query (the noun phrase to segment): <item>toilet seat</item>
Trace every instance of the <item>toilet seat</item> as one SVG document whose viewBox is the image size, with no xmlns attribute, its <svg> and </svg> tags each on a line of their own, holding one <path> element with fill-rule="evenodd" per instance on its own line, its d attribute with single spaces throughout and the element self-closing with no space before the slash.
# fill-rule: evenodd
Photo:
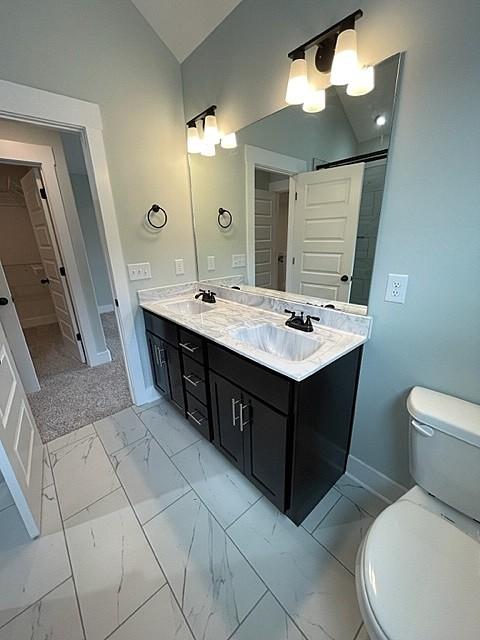
<svg viewBox="0 0 480 640">
<path fill-rule="evenodd" d="M 438 514 L 407 499 L 401 499 L 383 512 L 373 524 L 363 542 L 357 557 L 356 583 L 361 611 L 372 640 L 472 640 L 479 637 L 480 623 L 480 542 L 462 531 Z"/>
</svg>

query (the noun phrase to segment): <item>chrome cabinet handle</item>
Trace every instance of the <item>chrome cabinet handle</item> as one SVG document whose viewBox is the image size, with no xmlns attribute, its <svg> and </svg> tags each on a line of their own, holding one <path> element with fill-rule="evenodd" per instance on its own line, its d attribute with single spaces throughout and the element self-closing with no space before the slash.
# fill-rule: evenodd
<svg viewBox="0 0 480 640">
<path fill-rule="evenodd" d="M 240 431 L 243 432 L 245 427 L 250 423 L 250 418 L 246 421 L 244 421 L 244 410 L 249 409 L 249 405 L 240 403 Z"/>
<path fill-rule="evenodd" d="M 202 379 L 194 374 L 183 374 L 183 378 L 191 384 L 192 386 L 197 387 L 201 384 L 203 383 L 203 379 Z M 194 376 L 198 379 L 196 381 L 192 379 L 192 376 Z"/>
<path fill-rule="evenodd" d="M 155 343 L 153 346 L 154 347 L 155 361 L 158 366 L 160 366 L 159 355 L 158 351 L 158 347 Z"/>
<path fill-rule="evenodd" d="M 241 404 L 241 401 L 236 399 L 232 397 L 231 399 L 232 409 L 232 426 L 235 427 L 236 425 L 236 421 L 238 420 L 238 416 L 236 416 L 235 408 L 237 404 Z"/>
<path fill-rule="evenodd" d="M 189 352 L 192 353 L 193 353 L 200 348 L 199 347 L 198 345 L 193 345 L 193 347 L 191 343 L 179 343 L 179 346 L 183 348 Z"/>
<path fill-rule="evenodd" d="M 194 412 L 187 411 L 187 415 L 198 425 L 201 426 L 205 418 L 200 412 L 199 410 L 195 410 Z M 199 421 L 194 415 L 198 413 L 200 413 L 201 418 Z"/>
</svg>

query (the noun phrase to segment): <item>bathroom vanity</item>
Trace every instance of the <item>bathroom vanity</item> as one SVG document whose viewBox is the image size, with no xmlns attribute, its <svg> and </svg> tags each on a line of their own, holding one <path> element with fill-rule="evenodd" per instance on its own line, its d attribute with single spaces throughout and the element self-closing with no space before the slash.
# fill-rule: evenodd
<svg viewBox="0 0 480 640">
<path fill-rule="evenodd" d="M 317 325 L 311 335 L 283 327 L 287 316 L 223 299 L 211 305 L 195 301 L 192 296 L 142 303 L 154 384 L 206 439 L 210 441 L 274 504 L 298 525 L 345 471 L 349 448 L 362 346 L 368 337 Z"/>
</svg>

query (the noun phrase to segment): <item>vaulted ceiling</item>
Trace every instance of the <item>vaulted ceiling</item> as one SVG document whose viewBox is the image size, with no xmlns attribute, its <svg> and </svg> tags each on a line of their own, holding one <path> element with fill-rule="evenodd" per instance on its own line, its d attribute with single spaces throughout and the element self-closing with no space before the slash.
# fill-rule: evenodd
<svg viewBox="0 0 480 640">
<path fill-rule="evenodd" d="M 133 3 L 180 62 L 186 59 L 191 52 L 210 34 L 242 0 L 132 0 Z"/>
</svg>

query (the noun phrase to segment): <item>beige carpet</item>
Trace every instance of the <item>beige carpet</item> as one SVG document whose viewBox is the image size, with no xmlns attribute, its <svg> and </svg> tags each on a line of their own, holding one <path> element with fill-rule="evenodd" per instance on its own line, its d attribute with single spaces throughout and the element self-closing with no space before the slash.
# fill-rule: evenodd
<svg viewBox="0 0 480 640">
<path fill-rule="evenodd" d="M 65 352 L 59 330 L 57 325 L 49 325 L 25 330 L 25 334 L 39 379 L 41 390 L 29 395 L 29 401 L 39 429 L 43 442 L 47 442 L 59 436 L 75 430 L 85 425 L 115 413 L 132 405 L 115 314 L 113 312 L 101 315 L 107 345 L 112 355 L 112 362 L 92 368 L 78 362 Z"/>
</svg>

